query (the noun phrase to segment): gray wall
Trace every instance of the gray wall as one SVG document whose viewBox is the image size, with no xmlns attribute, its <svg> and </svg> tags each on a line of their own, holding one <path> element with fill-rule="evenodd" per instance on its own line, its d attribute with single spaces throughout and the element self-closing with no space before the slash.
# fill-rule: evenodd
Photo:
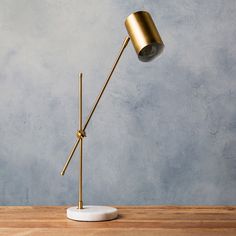
<svg viewBox="0 0 236 236">
<path fill-rule="evenodd" d="M 0 201 L 0 205 L 65 204 L 75 204 L 77 200 L 78 160 L 78 152 L 73 160 L 65 176 L 61 178 L 60 171 L 75 140 L 75 132 L 77 128 L 77 75 L 80 71 L 84 72 L 84 119 L 90 109 L 103 83 L 126 33 L 123 22 L 129 14 L 140 9 L 149 11 L 157 24 L 160 33 L 166 46 L 165 51 L 160 58 L 149 63 L 139 63 L 131 43 L 127 49 L 90 125 L 87 130 L 87 137 L 85 141 L 84 176 L 84 199 L 86 204 L 236 204 L 236 65 L 236 1 L 223 0 L 181 1 L 140 1 L 52 1 L 0 0 Z"/>
</svg>

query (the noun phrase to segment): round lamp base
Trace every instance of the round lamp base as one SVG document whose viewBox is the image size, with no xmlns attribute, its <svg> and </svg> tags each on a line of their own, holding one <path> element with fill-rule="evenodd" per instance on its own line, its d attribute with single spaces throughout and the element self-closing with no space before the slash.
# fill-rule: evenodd
<svg viewBox="0 0 236 236">
<path fill-rule="evenodd" d="M 75 207 L 71 207 L 67 209 L 67 218 L 74 220 L 81 221 L 104 221 L 111 220 L 117 218 L 118 214 L 118 210 L 116 208 L 105 206 L 84 206 L 83 209 L 78 209 L 78 207 L 76 205 Z"/>
</svg>

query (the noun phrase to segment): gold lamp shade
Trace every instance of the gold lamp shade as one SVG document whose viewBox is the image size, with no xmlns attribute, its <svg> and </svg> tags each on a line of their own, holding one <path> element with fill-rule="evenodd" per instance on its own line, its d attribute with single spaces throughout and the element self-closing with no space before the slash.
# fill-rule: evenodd
<svg viewBox="0 0 236 236">
<path fill-rule="evenodd" d="M 163 49 L 164 49 L 164 45 L 156 27 L 149 13 L 145 11 L 140 11 L 133 13 L 127 17 L 125 21 L 125 25 L 131 40 L 133 44 L 137 54 L 140 61 L 146 62 L 150 61 L 162 53 Z"/>
</svg>

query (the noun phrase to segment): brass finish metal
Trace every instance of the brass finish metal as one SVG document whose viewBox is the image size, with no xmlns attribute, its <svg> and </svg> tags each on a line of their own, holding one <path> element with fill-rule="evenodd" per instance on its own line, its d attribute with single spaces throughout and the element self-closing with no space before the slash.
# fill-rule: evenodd
<svg viewBox="0 0 236 236">
<path fill-rule="evenodd" d="M 85 132 L 81 129 L 83 129 L 82 125 L 82 110 L 83 112 L 82 105 L 82 73 L 80 73 L 79 84 L 79 128 L 80 132 L 79 133 L 81 134 L 80 139 L 81 137 L 80 146 L 80 165 L 79 182 L 79 192 L 78 207 L 79 209 L 83 209 L 82 186 L 82 170 L 83 152 L 83 140 L 84 134 Z"/>
<path fill-rule="evenodd" d="M 117 58 L 107 79 L 98 97 L 97 98 L 95 103 L 85 123 L 84 128 L 77 132 L 77 140 L 72 149 L 64 166 L 62 172 L 61 170 L 61 175 L 64 175 L 67 168 L 70 162 L 79 143 L 86 135 L 85 131 L 94 112 L 108 84 L 124 50 L 128 44 L 130 38 L 132 42 L 140 60 L 146 62 L 152 60 L 162 52 L 164 48 L 164 45 L 159 34 L 155 25 L 149 13 L 144 11 L 140 11 L 134 13 L 127 17 L 125 23 L 128 33 L 130 37 L 126 37 Z"/>
<path fill-rule="evenodd" d="M 80 72 L 79 79 L 79 128 L 76 134 L 77 140 L 73 147 L 63 168 L 60 175 L 64 175 L 79 143 L 80 145 L 80 169 L 79 178 L 78 201 L 78 209 L 83 209 L 83 198 L 82 193 L 83 183 L 82 179 L 83 175 L 83 138 L 87 136 L 85 131 L 93 115 L 104 92 L 126 47 L 131 39 L 131 40 L 138 55 L 139 60 L 147 62 L 153 59 L 161 53 L 164 49 L 164 45 L 159 34 L 155 25 L 149 13 L 144 11 L 139 11 L 128 16 L 125 23 L 129 36 L 124 39 L 121 49 L 103 86 L 85 122 L 84 127 L 82 120 L 82 111 L 83 113 L 82 104 L 82 84 L 83 76 Z"/>
<path fill-rule="evenodd" d="M 78 138 L 71 151 L 65 164 L 62 171 L 61 172 L 62 177 L 64 175 L 67 168 L 72 158 L 79 143 L 81 139 L 82 138 Z"/>
<path fill-rule="evenodd" d="M 83 209 L 83 203 L 84 202 L 80 201 L 78 203 L 78 209 Z"/>
<path fill-rule="evenodd" d="M 83 126 L 82 119 L 82 111 L 83 113 L 82 104 L 82 95 L 83 97 L 82 90 L 82 83 L 83 75 L 84 74 L 80 73 L 79 78 L 79 91 L 78 89 L 79 93 L 78 95 L 79 97 L 79 110 L 78 108 L 79 112 L 78 116 L 79 118 L 79 130 L 83 132 L 80 134 L 84 133 L 82 129 L 83 129 L 82 124 Z"/>
<path fill-rule="evenodd" d="M 140 60 L 144 62 L 146 62 L 150 61 L 156 57 L 157 56 L 161 54 L 164 48 L 164 45 L 157 29 L 153 21 L 151 15 L 147 12 L 143 11 L 140 11 L 133 13 L 127 17 L 125 21 L 125 25 L 131 40 L 133 44 L 139 59 Z"/>
<path fill-rule="evenodd" d="M 76 134 L 77 138 L 80 138 L 78 139 L 86 137 L 86 132 L 82 130 L 78 130 Z"/>
<path fill-rule="evenodd" d="M 122 47 L 113 66 L 110 73 L 109 74 L 107 79 L 100 93 L 97 98 L 95 103 L 87 119 L 84 127 L 84 132 L 87 127 L 92 116 L 101 98 L 109 82 L 116 67 L 124 50 L 128 44 L 128 43 L 130 39 L 129 37 L 126 37 L 122 45 Z"/>
<path fill-rule="evenodd" d="M 78 145 L 81 141 L 83 138 L 83 134 L 84 136 L 86 135 L 85 131 L 90 121 L 103 94 L 109 82 L 116 67 L 126 47 L 127 46 L 130 39 L 129 37 L 126 37 L 124 41 L 123 42 L 122 46 L 114 64 L 103 87 L 102 88 L 100 93 L 97 98 L 95 103 L 88 116 L 84 126 L 82 130 L 81 128 L 77 133 L 77 138 L 78 138 L 70 153 L 61 173 L 61 175 L 64 175 L 67 168 Z"/>
</svg>

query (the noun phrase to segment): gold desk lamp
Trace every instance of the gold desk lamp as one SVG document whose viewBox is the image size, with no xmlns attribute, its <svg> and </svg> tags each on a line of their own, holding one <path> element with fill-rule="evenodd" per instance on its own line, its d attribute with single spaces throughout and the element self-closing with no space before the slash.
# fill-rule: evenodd
<svg viewBox="0 0 236 236">
<path fill-rule="evenodd" d="M 67 168 L 75 151 L 80 143 L 80 164 L 79 187 L 79 193 L 78 206 L 67 208 L 67 216 L 69 219 L 81 221 L 98 221 L 111 220 L 117 218 L 118 214 L 118 210 L 116 208 L 105 206 L 83 206 L 82 193 L 82 172 L 83 138 L 86 137 L 86 129 L 103 94 L 121 57 L 127 45 L 128 45 L 130 38 L 134 46 L 136 52 L 140 61 L 146 62 L 150 61 L 162 53 L 164 46 L 160 36 L 156 27 L 149 13 L 144 11 L 139 11 L 129 15 L 125 21 L 125 25 L 129 36 L 125 38 L 119 53 L 115 62 L 100 93 L 97 98 L 96 101 L 91 110 L 83 127 L 82 122 L 82 73 L 80 73 L 79 88 L 79 129 L 76 134 L 77 140 L 69 155 L 67 160 L 61 173 L 61 175 L 64 175 Z"/>
</svg>

